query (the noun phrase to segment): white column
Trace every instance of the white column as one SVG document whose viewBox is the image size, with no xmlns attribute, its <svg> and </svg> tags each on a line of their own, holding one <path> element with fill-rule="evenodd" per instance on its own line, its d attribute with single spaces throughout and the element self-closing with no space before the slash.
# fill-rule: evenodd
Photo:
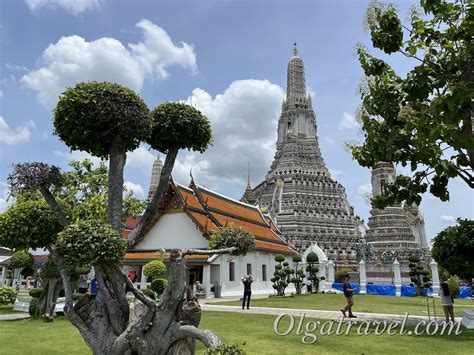
<svg viewBox="0 0 474 355">
<path fill-rule="evenodd" d="M 331 260 L 329 260 L 328 265 L 328 284 L 329 282 L 328 288 L 332 288 L 332 284 L 334 283 L 334 262 Z"/>
<path fill-rule="evenodd" d="M 141 270 L 141 275 L 140 288 L 141 290 L 146 289 L 146 282 L 147 276 L 145 276 L 144 271 L 144 265 L 142 265 Z"/>
<path fill-rule="evenodd" d="M 220 285 L 222 286 L 221 293 L 223 294 L 229 281 L 229 260 L 228 262 L 229 256 L 227 255 L 221 255 L 219 256 L 220 260 Z"/>
<path fill-rule="evenodd" d="M 21 269 L 17 268 L 15 268 L 13 274 L 13 276 L 12 287 L 15 288 L 18 286 L 16 285 L 19 284 L 19 280 L 18 280 Z M 20 284 L 18 287 L 19 287 L 22 285 Z"/>
<path fill-rule="evenodd" d="M 203 280 L 202 284 L 205 291 L 206 298 L 210 298 L 212 296 L 213 299 L 213 293 L 211 296 L 211 290 L 210 292 L 211 287 L 210 276 L 210 264 L 206 264 L 208 265 L 203 265 Z"/>
<path fill-rule="evenodd" d="M 438 265 L 432 258 L 432 262 L 431 260 L 430 264 L 432 276 L 432 283 L 433 295 L 437 296 L 440 288 L 439 272 L 438 269 Z"/>
<path fill-rule="evenodd" d="M 364 260 L 361 260 L 359 263 L 359 269 L 360 287 L 360 293 L 362 294 L 366 294 L 366 266 Z"/>
<path fill-rule="evenodd" d="M 394 283 L 396 287 L 396 295 L 399 296 L 401 295 L 401 277 L 400 264 L 396 258 L 393 263 L 394 281 Z"/>
<path fill-rule="evenodd" d="M 4 266 L 2 268 L 2 273 L 0 281 L 0 287 L 4 285 L 6 281 L 7 275 L 7 268 L 8 267 Z"/>
<path fill-rule="evenodd" d="M 319 270 L 320 277 L 323 276 L 325 277 L 325 280 L 320 280 L 320 289 L 321 291 L 325 291 L 326 289 L 326 277 L 327 279 L 326 272 L 326 265 L 327 261 L 323 260 L 325 261 L 320 262 L 319 264 L 320 272 Z"/>
</svg>

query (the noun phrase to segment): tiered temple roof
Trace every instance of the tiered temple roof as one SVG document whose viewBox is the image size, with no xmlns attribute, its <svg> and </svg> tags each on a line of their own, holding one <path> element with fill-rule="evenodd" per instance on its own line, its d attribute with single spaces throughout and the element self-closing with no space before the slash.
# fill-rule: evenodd
<svg viewBox="0 0 474 355">
<path fill-rule="evenodd" d="M 170 181 L 168 190 L 164 203 L 154 217 L 155 223 L 159 221 L 160 217 L 167 212 L 180 210 L 187 214 L 206 239 L 220 227 L 231 226 L 242 228 L 255 237 L 256 243 L 256 250 L 291 255 L 296 253 L 294 247 L 282 238 L 279 231 L 268 216 L 264 216 L 260 210 L 255 206 L 240 202 L 224 196 L 198 185 L 192 180 L 188 188 Z M 162 257 L 167 257 L 155 252 L 131 251 L 125 257 L 126 261 L 156 259 L 158 254 Z M 139 219 L 129 218 L 124 225 L 123 235 L 128 236 L 138 224 Z M 191 262 L 193 258 L 202 259 L 207 257 L 191 255 L 187 257 Z"/>
</svg>

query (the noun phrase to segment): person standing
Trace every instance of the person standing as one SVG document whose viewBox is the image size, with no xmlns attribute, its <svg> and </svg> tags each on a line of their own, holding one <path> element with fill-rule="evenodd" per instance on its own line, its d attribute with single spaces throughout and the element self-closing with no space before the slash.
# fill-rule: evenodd
<svg viewBox="0 0 474 355">
<path fill-rule="evenodd" d="M 347 305 L 340 311 L 342 312 L 344 317 L 346 317 L 346 311 L 350 311 L 348 317 L 351 318 L 358 318 L 352 313 L 353 299 L 353 293 L 355 290 L 351 288 L 349 281 L 350 280 L 350 276 L 351 275 L 348 274 L 344 275 L 343 290 L 343 291 L 347 301 Z"/>
<path fill-rule="evenodd" d="M 454 313 L 453 296 L 451 291 L 447 282 L 445 280 L 441 286 L 441 287 L 438 294 L 441 298 L 441 302 L 443 309 L 445 315 L 446 323 L 448 323 L 450 317 L 452 322 L 455 322 L 454 317 Z"/>
<path fill-rule="evenodd" d="M 242 309 L 246 308 L 245 307 L 245 302 L 247 302 L 247 309 L 249 309 L 249 307 L 251 296 L 251 285 L 253 281 L 253 279 L 252 275 L 244 275 L 246 276 L 242 277 L 242 281 L 244 285 L 244 293 L 242 301 Z"/>
<path fill-rule="evenodd" d="M 312 293 L 312 280 L 308 279 L 306 281 L 307 293 L 310 294 Z"/>
</svg>

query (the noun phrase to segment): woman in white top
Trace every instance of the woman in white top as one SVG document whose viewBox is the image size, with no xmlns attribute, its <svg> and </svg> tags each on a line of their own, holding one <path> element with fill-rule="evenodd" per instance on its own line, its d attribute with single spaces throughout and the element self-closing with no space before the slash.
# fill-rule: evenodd
<svg viewBox="0 0 474 355">
<path fill-rule="evenodd" d="M 441 287 L 438 294 L 441 298 L 441 301 L 446 320 L 446 323 L 448 323 L 450 317 L 452 322 L 454 322 L 454 313 L 453 298 L 447 282 L 444 282 L 441 286 Z"/>
</svg>

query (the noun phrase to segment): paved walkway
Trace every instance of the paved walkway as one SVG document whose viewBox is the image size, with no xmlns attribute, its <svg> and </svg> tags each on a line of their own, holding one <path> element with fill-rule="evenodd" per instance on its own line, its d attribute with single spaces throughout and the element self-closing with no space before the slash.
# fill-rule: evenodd
<svg viewBox="0 0 474 355">
<path fill-rule="evenodd" d="M 14 314 L 8 314 L 0 315 L 0 321 L 5 320 L 16 320 L 27 319 L 31 317 L 28 313 L 16 313 Z"/>
<path fill-rule="evenodd" d="M 284 313 L 299 317 L 304 312 L 306 318 L 315 318 L 333 320 L 339 320 L 343 314 L 339 311 L 316 310 L 300 309 L 277 308 L 265 307 L 253 307 L 248 310 L 242 310 L 240 306 L 235 306 L 208 304 L 201 304 L 202 310 L 209 311 L 231 312 L 257 314 L 264 314 L 277 316 Z M 370 313 L 357 312 L 353 313 L 359 318 L 354 319 L 364 321 L 368 320 L 375 321 L 403 321 L 405 315 L 388 314 Z M 421 321 L 427 321 L 430 319 L 427 316 L 409 315 L 407 322 L 409 324 L 415 324 Z M 437 315 L 437 321 L 444 321 L 444 315 Z M 456 317 L 455 321 L 461 321 L 462 317 Z M 435 320 L 432 316 L 431 320 Z M 352 318 L 347 318 L 345 319 L 349 320 Z"/>
</svg>

